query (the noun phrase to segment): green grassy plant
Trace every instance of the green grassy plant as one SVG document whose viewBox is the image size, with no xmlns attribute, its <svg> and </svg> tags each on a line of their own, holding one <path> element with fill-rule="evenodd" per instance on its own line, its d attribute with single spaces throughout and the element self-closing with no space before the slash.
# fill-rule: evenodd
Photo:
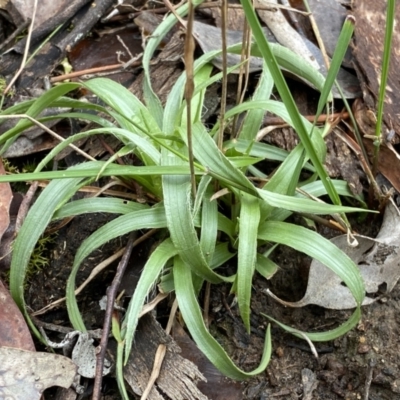
<svg viewBox="0 0 400 400">
<path fill-rule="evenodd" d="M 183 95 L 186 76 L 182 74 L 173 87 L 164 107 L 151 89 L 149 74 L 149 64 L 158 43 L 175 21 L 174 15 L 168 16 L 150 39 L 144 54 L 144 69 L 147 74 L 144 86 L 145 105 L 127 90 L 111 80 L 99 78 L 83 83 L 66 83 L 53 88 L 36 100 L 17 105 L 3 112 L 3 117 L 17 113 L 36 118 L 44 108 L 51 106 L 78 108 L 85 111 L 65 113 L 55 118 L 74 118 L 94 122 L 98 127 L 71 137 L 54 148 L 39 165 L 34 173 L 0 177 L 0 181 L 52 179 L 32 207 L 16 240 L 11 269 L 10 286 L 13 297 L 24 313 L 34 332 L 40 337 L 25 308 L 23 286 L 30 256 L 39 237 L 51 221 L 75 215 L 101 211 L 119 214 L 117 218 L 100 228 L 84 241 L 76 253 L 72 270 L 66 286 L 67 307 L 70 320 L 75 329 L 86 331 L 74 292 L 76 275 L 82 262 L 91 252 L 110 240 L 134 230 L 159 228 L 169 233 L 149 257 L 121 325 L 113 326 L 118 335 L 118 372 L 121 385 L 122 365 L 129 357 L 140 311 L 151 288 L 161 281 L 164 291 L 174 291 L 185 323 L 197 345 L 217 368 L 233 379 L 244 379 L 262 372 L 268 364 L 271 353 L 271 330 L 267 327 L 264 348 L 259 367 L 252 371 L 240 370 L 205 327 L 197 297 L 204 282 L 230 284 L 238 300 L 238 306 L 245 328 L 250 331 L 252 281 L 256 270 L 263 276 L 271 276 L 277 268 L 262 250 L 264 244 L 284 244 L 321 261 L 340 276 L 356 299 L 357 308 L 346 323 L 327 333 L 300 333 L 314 340 L 331 340 L 345 333 L 357 323 L 364 294 L 364 286 L 357 267 L 351 259 L 319 234 L 284 221 L 294 212 L 313 214 L 341 214 L 366 210 L 341 205 L 340 196 L 353 197 L 343 181 L 329 179 L 323 165 L 326 148 L 322 135 L 324 130 L 313 125 L 300 115 L 280 70 L 282 63 L 288 69 L 302 65 L 302 71 L 324 95 L 320 104 L 333 100 L 330 92 L 334 79 L 325 80 L 319 73 L 288 50 L 267 43 L 249 2 L 242 3 L 256 40 L 251 53 L 263 55 L 265 62 L 258 88 L 253 98 L 225 113 L 226 121 L 245 111 L 246 115 L 237 140 L 224 143 L 225 153 L 218 148 L 215 141 L 218 124 L 209 131 L 201 120 L 205 90 L 222 75 L 213 75 L 209 62 L 218 52 L 204 54 L 194 64 L 195 90 L 192 102 L 192 121 L 187 120 Z M 110 162 L 90 161 L 63 171 L 41 172 L 42 168 L 65 147 L 81 138 L 99 134 L 111 134 L 119 139 L 126 153 L 133 153 L 141 162 L 142 166 L 122 166 Z M 80 187 L 102 176 L 122 176 L 137 182 L 158 201 L 154 206 L 107 198 L 70 200 Z M 254 141 L 265 111 L 269 111 L 284 119 L 299 135 L 301 142 L 290 154 Z M 283 161 L 274 175 L 262 188 L 255 187 L 249 177 L 263 175 L 256 166 L 259 161 L 269 159 Z M 64 97 L 81 86 L 97 95 L 107 106 L 98 106 Z M 191 124 L 197 195 L 192 199 L 188 150 L 187 125 Z M 32 123 L 22 117 L 17 125 L 0 137 L 4 149 Z M 236 272 L 228 277 L 218 268 L 236 255 L 238 262 Z M 313 196 L 329 195 L 333 204 L 311 200 L 296 190 L 298 186 Z M 314 180 L 305 186 L 300 177 L 304 167 L 314 173 Z M 213 200 L 215 187 L 223 189 L 230 194 Z M 270 100 L 274 84 L 284 102 Z M 177 10 L 181 16 L 187 12 L 186 5 Z M 285 329 L 297 335 L 297 330 L 281 325 Z M 240 46 L 234 46 L 230 51 L 240 51 Z M 108 117 L 92 114 L 93 110 Z"/>
<path fill-rule="evenodd" d="M 378 107 L 376 128 L 375 133 L 376 139 L 374 143 L 375 147 L 374 152 L 373 169 L 372 169 L 374 176 L 377 172 L 377 168 L 379 155 L 380 145 L 382 141 L 382 127 L 383 113 L 387 81 L 389 72 L 389 65 L 392 48 L 392 40 L 395 21 L 395 8 L 396 0 L 388 0 L 387 5 L 386 26 L 385 35 L 384 50 L 382 58 L 382 70 L 380 80 L 380 88 L 378 102 Z"/>
</svg>

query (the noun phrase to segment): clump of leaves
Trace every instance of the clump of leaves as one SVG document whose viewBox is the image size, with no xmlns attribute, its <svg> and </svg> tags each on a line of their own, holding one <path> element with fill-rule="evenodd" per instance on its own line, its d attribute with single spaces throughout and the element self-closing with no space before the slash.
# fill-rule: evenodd
<svg viewBox="0 0 400 400">
<path fill-rule="evenodd" d="M 24 113 L 35 119 L 45 107 L 53 106 L 77 108 L 84 111 L 61 114 L 57 118 L 78 118 L 97 124 L 97 128 L 72 136 L 54 148 L 33 173 L 7 178 L 16 180 L 53 179 L 32 207 L 16 240 L 11 269 L 10 291 L 21 309 L 25 310 L 23 287 L 29 258 L 40 235 L 51 221 L 93 211 L 116 213 L 120 216 L 99 229 L 84 241 L 76 253 L 72 270 L 66 288 L 68 314 L 74 329 L 86 330 L 74 293 L 76 275 L 82 261 L 94 250 L 112 239 L 138 229 L 163 229 L 168 233 L 167 238 L 159 244 L 147 261 L 118 333 L 124 360 L 128 360 L 140 312 L 150 290 L 158 282 L 166 264 L 171 268 L 161 281 L 164 291 L 174 291 L 183 319 L 197 345 L 217 368 L 233 379 L 243 379 L 262 372 L 268 364 L 271 353 L 271 336 L 269 326 L 266 331 L 264 350 L 259 367 L 249 372 L 239 369 L 205 327 L 197 297 L 204 282 L 215 284 L 228 283 L 237 297 L 239 310 L 246 329 L 250 332 L 250 309 L 252 281 L 255 271 L 266 277 L 272 276 L 276 266 L 261 249 L 266 243 L 284 244 L 315 258 L 339 275 L 356 300 L 357 307 L 347 322 L 331 331 L 309 334 L 283 326 L 292 333 L 315 340 L 332 340 L 355 326 L 360 316 L 360 305 L 364 296 L 364 287 L 358 268 L 347 255 L 317 233 L 284 221 L 294 212 L 313 214 L 338 214 L 365 210 L 341 206 L 340 195 L 352 196 L 344 181 L 330 180 L 323 166 L 326 149 L 323 137 L 326 127 L 321 129 L 310 123 L 299 114 L 284 80 L 275 57 L 289 70 L 298 66 L 298 56 L 266 42 L 249 2 L 242 1 L 257 42 L 252 51 L 263 56 L 266 61 L 254 98 L 228 111 L 224 117 L 228 120 L 240 113 L 246 113 L 238 139 L 224 143 L 225 153 L 218 148 L 215 142 L 218 124 L 209 132 L 201 120 L 204 96 L 207 87 L 220 78 L 221 74 L 211 75 L 212 67 L 209 63 L 219 52 L 206 53 L 194 63 L 195 90 L 191 105 L 193 112 L 192 121 L 187 119 L 183 95 L 186 76 L 182 75 L 173 87 L 164 107 L 151 89 L 149 74 L 150 59 L 162 37 L 175 22 L 173 14 L 166 18 L 149 41 L 143 59 L 147 79 L 144 84 L 145 105 L 127 90 L 111 80 L 99 78 L 83 83 L 66 83 L 53 88 L 35 101 L 6 110 L 3 114 Z M 112 134 L 122 142 L 124 153 L 132 153 L 143 162 L 141 166 L 123 166 L 114 164 L 113 160 L 87 162 L 62 171 L 40 172 L 43 166 L 64 148 L 80 138 L 99 134 Z M 151 205 L 111 198 L 95 198 L 70 201 L 76 190 L 101 176 L 120 176 L 137 181 L 158 203 Z M 290 153 L 254 141 L 265 111 L 277 114 L 299 133 L 301 143 Z M 304 64 L 305 74 L 322 93 L 319 109 L 332 98 L 330 91 L 334 78 L 326 79 L 309 65 Z M 263 187 L 255 187 L 249 178 L 263 175 L 256 166 L 259 161 L 271 159 L 283 162 Z M 67 94 L 83 86 L 105 102 L 105 107 L 66 98 Z M 192 196 L 187 131 L 187 124 L 191 124 L 196 194 Z M 22 118 L 15 127 L 4 134 L 0 140 L 5 146 L 32 123 Z M 238 259 L 236 272 L 228 277 L 217 269 L 234 256 Z M 300 182 L 303 167 L 314 173 L 314 182 Z M 274 83 L 284 103 L 270 99 Z M 333 204 L 312 200 L 328 193 Z M 186 5 L 177 10 L 182 15 L 188 10 Z M 235 46 L 231 51 L 239 51 L 240 46 Z M 118 361 L 121 367 L 123 361 L 121 356 Z M 215 188 L 222 190 L 216 196 Z M 301 194 L 295 189 L 302 186 Z M 39 334 L 31 322 L 32 329 Z"/>
</svg>

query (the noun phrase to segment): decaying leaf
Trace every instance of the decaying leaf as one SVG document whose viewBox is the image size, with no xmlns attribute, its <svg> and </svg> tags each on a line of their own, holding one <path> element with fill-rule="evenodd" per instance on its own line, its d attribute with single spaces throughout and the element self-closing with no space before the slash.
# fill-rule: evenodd
<svg viewBox="0 0 400 400">
<path fill-rule="evenodd" d="M 56 23 L 58 22 L 50 21 L 58 18 L 60 13 L 64 15 L 66 10 L 71 10 L 69 14 L 66 14 L 72 16 L 86 1 L 83 2 L 78 0 L 71 1 L 61 0 L 42 0 L 37 2 L 37 9 L 34 27 L 37 28 L 44 24 L 51 22 Z M 34 7 L 34 2 L 30 0 L 10 0 L 7 4 L 7 9 L 16 25 L 20 24 L 32 18 Z"/>
<path fill-rule="evenodd" d="M 318 70 L 320 66 L 313 53 L 309 49 L 301 36 L 288 22 L 280 9 L 276 7 L 276 9 L 267 10 L 263 9 L 258 9 L 258 14 L 272 32 L 279 43 L 288 48 L 306 60 Z M 255 0 L 255 6 L 267 6 L 272 4 L 278 4 L 278 0 L 271 0 L 267 1 L 263 0 Z"/>
<path fill-rule="evenodd" d="M 341 1 L 335 0 L 326 0 L 322 1 L 318 0 L 308 0 L 309 6 L 318 27 L 319 33 L 322 39 L 328 55 L 332 57 L 336 47 L 339 36 L 343 26 L 343 24 L 348 13 Z M 342 64 L 347 67 L 352 68 L 352 55 L 351 50 L 349 47 Z"/>
<path fill-rule="evenodd" d="M 8 347 L 0 347 L 0 399 L 22 399 L 39 400 L 43 391 L 48 388 L 54 386 L 60 386 L 66 388 L 71 386 L 76 373 L 76 365 L 69 359 L 60 355 L 45 353 L 27 351 Z"/>
<path fill-rule="evenodd" d="M 9 292 L 0 280 L 0 346 L 13 347 L 33 351 L 35 351 L 35 347 L 30 333 L 22 314 L 12 298 Z M 0 357 L 0 370 L 2 365 L 3 360 Z"/>
<path fill-rule="evenodd" d="M 378 236 L 374 239 L 359 235 L 354 235 L 358 243 L 357 247 L 348 246 L 347 235 L 342 235 L 330 240 L 348 255 L 359 267 L 364 283 L 367 294 L 362 305 L 369 305 L 376 299 L 367 295 L 376 293 L 382 284 L 386 284 L 387 292 L 391 291 L 400 277 L 400 212 L 393 202 L 389 202 L 386 209 L 381 229 Z M 308 284 L 305 296 L 299 302 L 285 302 L 268 291 L 271 296 L 286 306 L 295 307 L 302 307 L 309 304 L 313 304 L 332 309 L 348 309 L 356 307 L 356 303 L 349 289 L 343 285 L 341 279 L 328 268 L 318 261 L 313 260 L 310 269 Z"/>
<path fill-rule="evenodd" d="M 9 210 L 13 195 L 11 188 L 9 183 L 0 183 L 0 240 L 10 223 Z M 3 175 L 5 174 L 5 170 L 2 162 L 0 158 L 0 174 Z"/>
</svg>

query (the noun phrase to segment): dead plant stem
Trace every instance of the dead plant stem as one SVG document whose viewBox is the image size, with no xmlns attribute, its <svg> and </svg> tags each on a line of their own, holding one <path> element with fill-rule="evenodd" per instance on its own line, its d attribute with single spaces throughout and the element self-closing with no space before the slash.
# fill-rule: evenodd
<svg viewBox="0 0 400 400">
<path fill-rule="evenodd" d="M 192 194 L 193 200 L 196 196 L 196 180 L 194 166 L 193 144 L 192 135 L 192 110 L 191 106 L 194 90 L 194 58 L 195 44 L 193 36 L 194 8 L 191 0 L 189 0 L 188 20 L 187 21 L 184 54 L 185 67 L 186 79 L 184 95 L 186 101 L 187 133 L 189 160 Z"/>
<path fill-rule="evenodd" d="M 104 361 L 107 348 L 108 340 L 112 317 L 112 314 L 114 310 L 114 304 L 118 290 L 132 252 L 133 246 L 137 232 L 132 232 L 130 233 L 125 251 L 118 265 L 117 271 L 111 285 L 107 291 L 107 305 L 105 315 L 101 340 L 99 346 L 100 350 L 97 354 L 96 359 L 96 371 L 93 392 L 92 400 L 100 400 L 101 396 L 101 391 L 103 371 Z"/>
<path fill-rule="evenodd" d="M 20 67 L 16 73 L 13 77 L 3 93 L 3 95 L 7 94 L 10 89 L 22 72 L 25 67 L 28 56 L 31 39 L 32 34 L 35 20 L 37 9 L 38 0 L 34 0 L 34 2 L 31 23 L 28 32 L 26 43 L 23 56 Z"/>
</svg>

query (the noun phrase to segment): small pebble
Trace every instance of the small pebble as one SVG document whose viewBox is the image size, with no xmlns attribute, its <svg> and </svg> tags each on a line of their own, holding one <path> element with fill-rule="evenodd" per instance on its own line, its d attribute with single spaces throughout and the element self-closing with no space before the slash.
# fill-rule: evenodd
<svg viewBox="0 0 400 400">
<path fill-rule="evenodd" d="M 370 350 L 370 346 L 366 344 L 361 344 L 358 346 L 358 350 L 357 350 L 359 354 L 364 354 L 369 352 Z"/>
</svg>

